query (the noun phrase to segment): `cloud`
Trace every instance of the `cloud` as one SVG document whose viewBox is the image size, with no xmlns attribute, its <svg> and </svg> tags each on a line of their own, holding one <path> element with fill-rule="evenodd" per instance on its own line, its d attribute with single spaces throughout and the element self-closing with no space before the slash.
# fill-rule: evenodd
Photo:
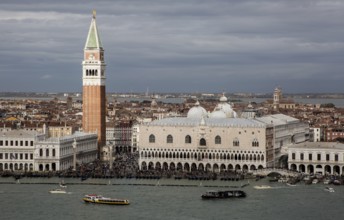
<svg viewBox="0 0 344 220">
<path fill-rule="evenodd" d="M 40 78 L 44 80 L 45 79 L 51 79 L 52 77 L 52 75 L 44 75 Z"/>
<path fill-rule="evenodd" d="M 143 0 L 89 1 L 79 0 L 71 2 L 66 0 L 57 1 L 32 0 L 30 5 L 24 0 L 6 1 L 0 2 L 0 28 L 3 32 L 0 36 L 1 75 L 4 79 L 17 81 L 19 87 L 25 91 L 81 91 L 81 62 L 83 58 L 83 49 L 91 18 L 92 9 L 97 9 L 97 23 L 105 51 L 107 83 L 107 92 L 145 91 L 148 86 L 152 92 L 188 92 L 203 91 L 222 92 L 225 87 L 227 92 L 271 92 L 276 85 L 283 85 L 284 92 L 344 92 L 344 87 L 336 85 L 344 80 L 344 30 L 344 2 L 332 0 L 245 0 L 241 1 L 231 0 L 191 0 L 187 1 L 179 0 Z M 49 76 L 54 77 L 54 84 L 40 83 L 34 79 L 43 78 Z M 4 90 L 16 90 L 1 80 L 0 87 Z"/>
</svg>

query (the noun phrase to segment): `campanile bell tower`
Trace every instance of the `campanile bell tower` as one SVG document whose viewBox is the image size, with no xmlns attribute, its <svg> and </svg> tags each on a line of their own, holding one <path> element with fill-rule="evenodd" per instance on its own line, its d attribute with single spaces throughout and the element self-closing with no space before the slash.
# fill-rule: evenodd
<svg viewBox="0 0 344 220">
<path fill-rule="evenodd" d="M 105 69 L 106 65 L 104 61 L 104 50 L 102 44 L 100 40 L 96 23 L 96 13 L 97 12 L 93 11 L 93 15 L 86 42 L 84 50 L 84 56 L 82 64 L 83 78 L 83 117 L 82 124 L 84 132 L 98 133 L 98 153 L 99 155 L 101 147 L 105 145 L 106 139 L 105 108 L 106 93 L 105 86 Z"/>
</svg>

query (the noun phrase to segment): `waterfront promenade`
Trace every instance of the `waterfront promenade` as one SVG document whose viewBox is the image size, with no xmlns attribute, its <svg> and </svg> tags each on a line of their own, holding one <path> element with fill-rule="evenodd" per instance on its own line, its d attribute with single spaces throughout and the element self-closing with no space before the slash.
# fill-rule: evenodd
<svg viewBox="0 0 344 220">
<path fill-rule="evenodd" d="M 76 170 L 70 169 L 59 172 L 42 172 L 0 171 L 0 183 L 21 184 L 58 184 L 61 182 L 68 184 L 113 185 L 158 185 L 162 186 L 167 185 L 196 186 L 211 186 L 238 187 L 245 185 L 249 182 L 257 181 L 271 175 L 276 178 L 276 176 L 291 180 L 293 183 L 298 182 L 303 180 L 304 175 L 298 172 L 284 169 L 261 169 L 250 172 L 231 170 L 222 171 L 218 173 L 200 170 L 196 170 L 188 172 L 177 170 L 139 170 L 138 165 L 138 153 L 118 154 L 112 166 L 107 163 L 96 161 L 92 163 L 79 165 Z M 331 176 L 332 180 L 337 179 L 341 185 L 344 183 L 342 176 Z M 321 181 L 326 178 L 331 177 L 311 177 L 317 178 Z"/>
</svg>

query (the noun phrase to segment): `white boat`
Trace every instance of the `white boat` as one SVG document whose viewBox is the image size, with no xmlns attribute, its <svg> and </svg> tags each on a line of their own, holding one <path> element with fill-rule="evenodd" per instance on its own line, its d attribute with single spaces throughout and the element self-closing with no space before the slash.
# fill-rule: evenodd
<svg viewBox="0 0 344 220">
<path fill-rule="evenodd" d="M 281 178 L 277 180 L 279 181 L 277 182 L 283 183 L 287 183 L 288 182 L 288 178 Z"/>
<path fill-rule="evenodd" d="M 67 188 L 67 185 L 63 183 L 61 183 L 58 185 L 62 188 Z"/>
<path fill-rule="evenodd" d="M 315 179 L 312 180 L 312 184 L 316 184 L 320 181 L 319 180 L 315 178 Z"/>
<path fill-rule="evenodd" d="M 84 202 L 87 203 L 105 204 L 112 205 L 128 205 L 130 204 L 129 200 L 125 199 L 121 199 L 111 198 L 104 197 L 100 195 L 92 194 L 87 194 L 89 195 L 85 195 L 85 197 L 83 199 Z"/>
<path fill-rule="evenodd" d="M 323 184 L 327 184 L 326 185 L 330 184 L 331 180 L 329 179 L 324 179 L 323 182 Z"/>
<path fill-rule="evenodd" d="M 268 185 L 261 185 L 259 186 L 254 186 L 255 189 L 269 189 L 272 187 Z"/>
<path fill-rule="evenodd" d="M 49 192 L 53 194 L 63 194 L 67 193 L 66 190 L 58 188 L 56 189 L 50 190 Z"/>
<path fill-rule="evenodd" d="M 325 187 L 325 189 L 323 190 L 333 193 L 331 192 L 335 192 L 335 190 L 333 188 L 329 187 Z"/>
</svg>

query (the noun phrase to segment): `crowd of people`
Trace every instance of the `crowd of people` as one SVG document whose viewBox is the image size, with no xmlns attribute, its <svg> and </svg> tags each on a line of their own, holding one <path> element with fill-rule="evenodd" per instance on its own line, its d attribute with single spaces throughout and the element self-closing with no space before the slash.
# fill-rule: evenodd
<svg viewBox="0 0 344 220">
<path fill-rule="evenodd" d="M 237 180 L 242 179 L 246 176 L 242 173 L 239 173 L 235 171 L 222 171 L 219 173 L 201 170 L 185 171 L 180 170 L 158 169 L 140 170 L 138 162 L 139 158 L 138 152 L 122 152 L 116 154 L 112 164 L 98 160 L 93 161 L 92 163 L 82 164 L 78 164 L 76 170 L 71 167 L 66 171 L 46 172 L 21 172 L 3 171 L 0 175 L 5 176 L 14 176 L 15 178 L 28 177 L 51 177 L 55 176 L 60 177 L 65 177 L 80 178 L 83 180 L 90 178 L 125 178 L 148 179 L 173 178 L 176 179 L 203 180 L 214 180 L 218 179 L 223 180 Z"/>
</svg>

